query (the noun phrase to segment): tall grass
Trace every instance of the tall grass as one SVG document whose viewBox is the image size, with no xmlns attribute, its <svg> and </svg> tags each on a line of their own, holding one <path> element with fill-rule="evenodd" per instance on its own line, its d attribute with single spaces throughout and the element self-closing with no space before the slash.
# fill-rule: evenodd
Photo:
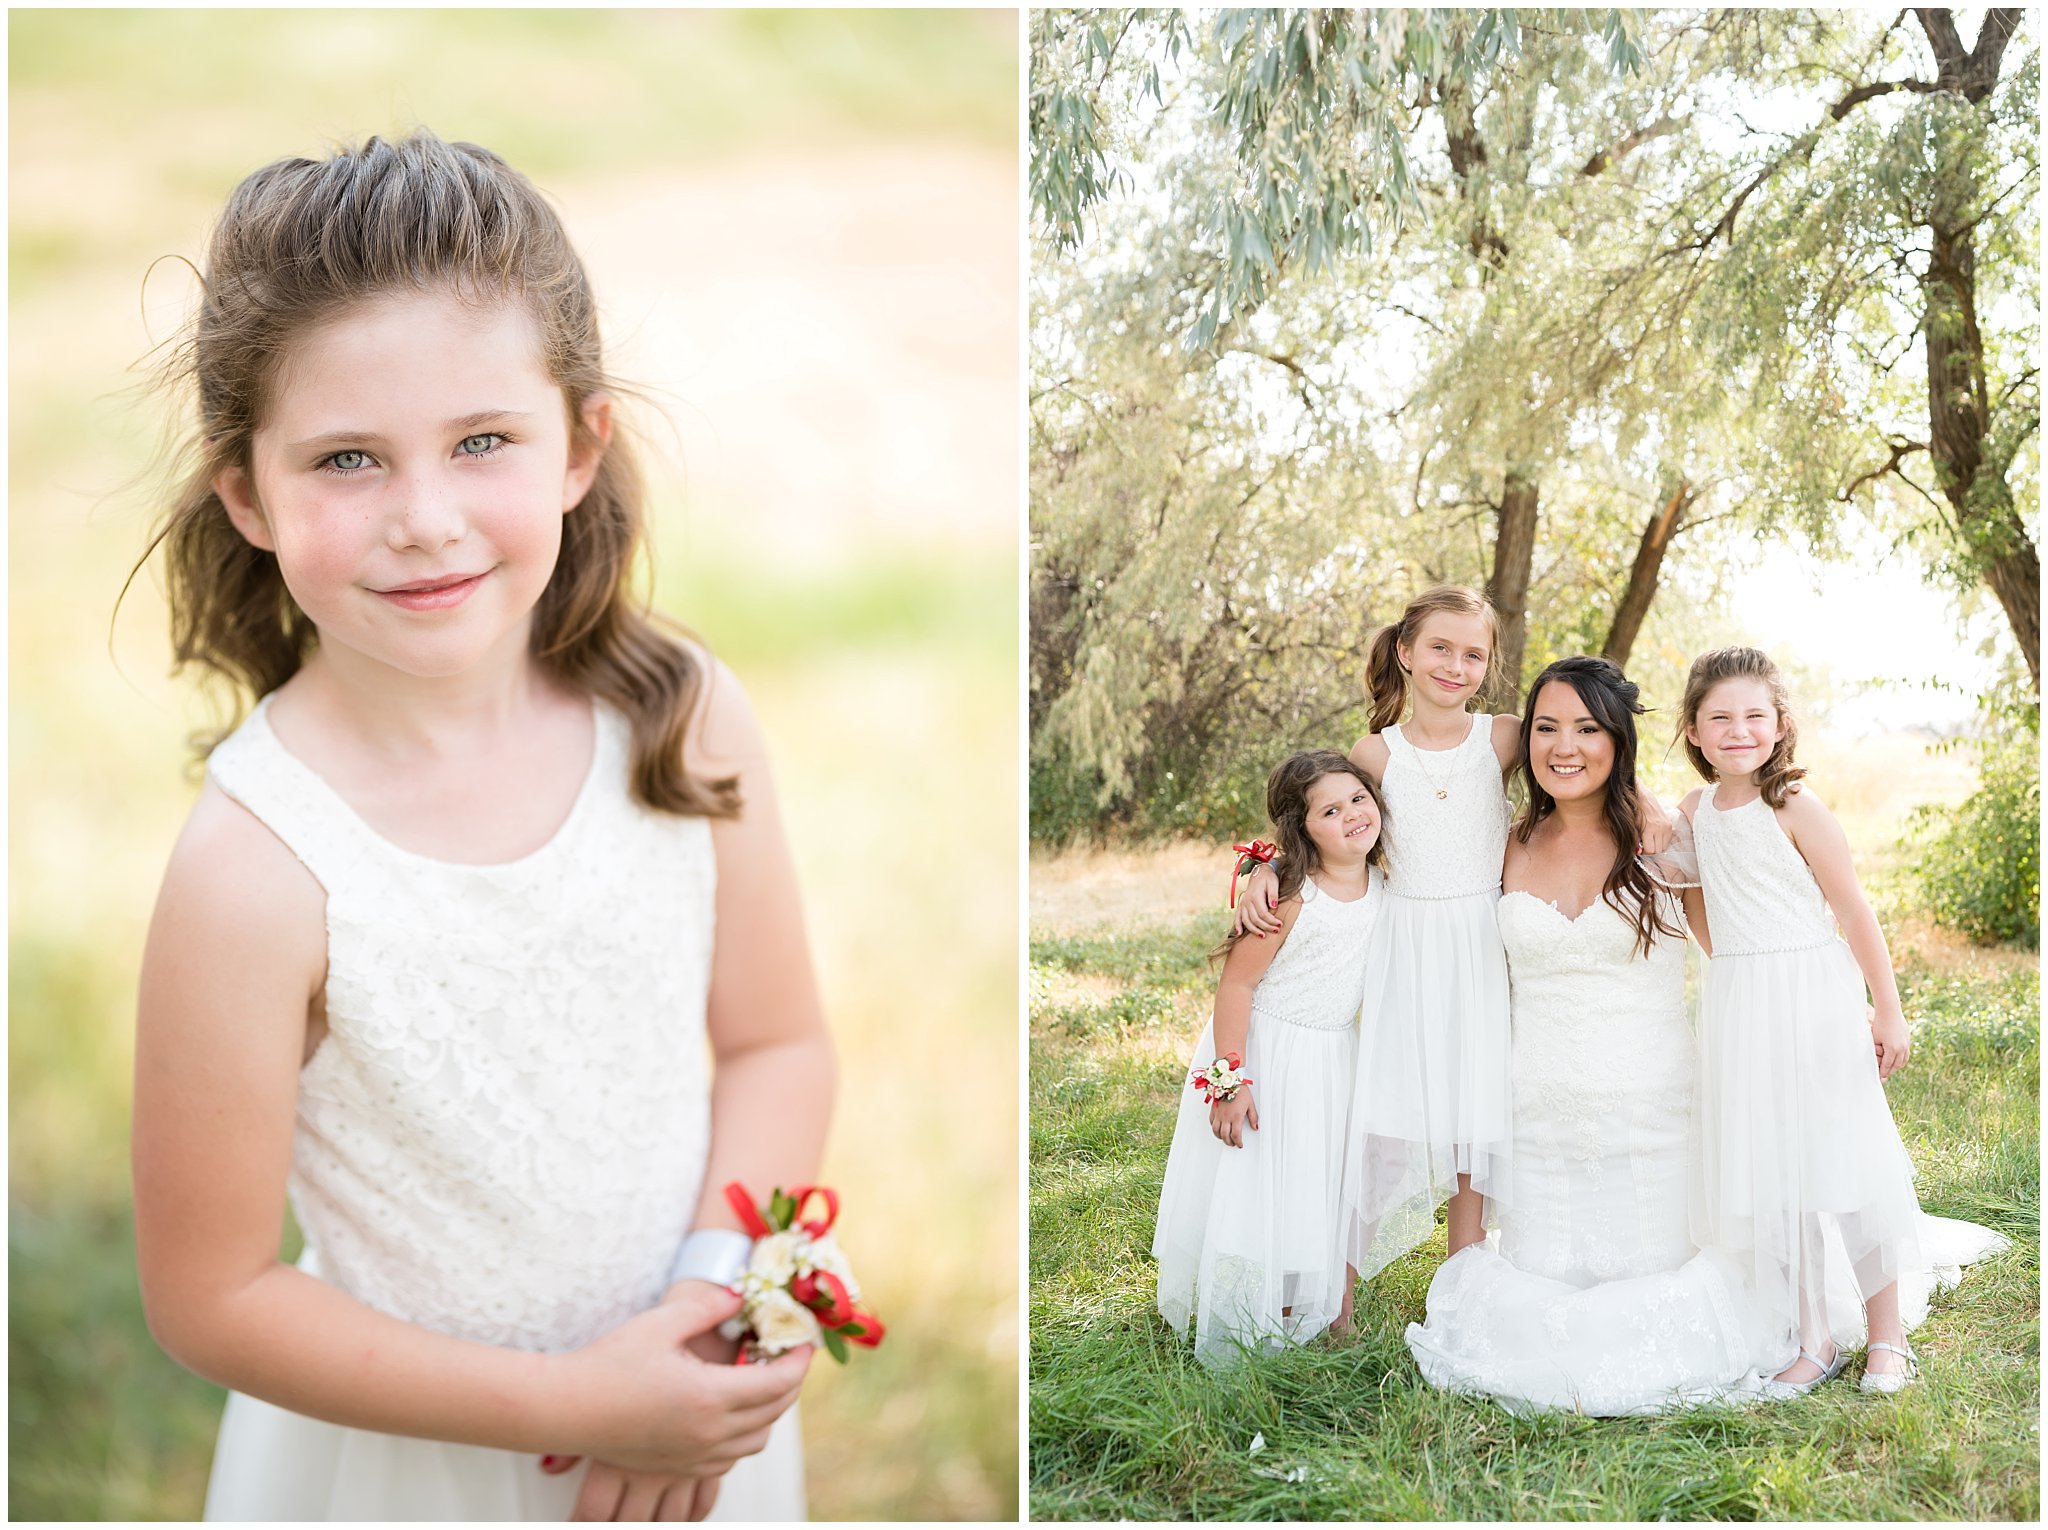
<svg viewBox="0 0 2048 1530">
<path fill-rule="evenodd" d="M 1134 899 L 1082 925 L 1054 858 L 1035 859 L 1034 875 L 1066 896 L 1061 932 L 1033 939 L 1031 968 L 1030 1484 L 1033 1516 L 1056 1520 L 1741 1519 L 2034 1519 L 2038 1517 L 2038 979 L 2031 962 L 1947 947 L 1903 960 L 1902 985 L 1917 1037 L 1914 1060 L 1887 1088 L 1929 1210 L 1998 1226 L 2013 1248 L 1971 1271 L 1916 1334 L 1925 1383 L 1887 1401 L 1836 1384 L 1796 1403 L 1650 1419 L 1514 1418 L 1492 1403 L 1436 1392 L 1423 1384 L 1401 1339 L 1444 1252 L 1442 1232 L 1361 1289 L 1358 1336 L 1256 1358 L 1222 1375 L 1205 1371 L 1157 1314 L 1150 1237 L 1186 1056 L 1213 994 L 1202 954 L 1217 935 L 1218 915 L 1147 917 Z"/>
</svg>

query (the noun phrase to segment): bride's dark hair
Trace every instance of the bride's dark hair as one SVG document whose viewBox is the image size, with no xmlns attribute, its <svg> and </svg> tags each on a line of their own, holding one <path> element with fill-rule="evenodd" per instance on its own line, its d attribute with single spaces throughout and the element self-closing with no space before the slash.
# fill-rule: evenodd
<svg viewBox="0 0 2048 1530">
<path fill-rule="evenodd" d="M 1538 783 L 1531 761 L 1530 747 L 1538 698 L 1546 684 L 1557 682 L 1571 686 L 1597 725 L 1614 741 L 1614 759 L 1604 788 L 1603 813 L 1617 852 L 1604 883 L 1603 899 L 1637 929 L 1636 953 L 1648 956 L 1657 935 L 1683 936 L 1684 929 L 1669 918 L 1655 885 L 1637 858 L 1639 800 L 1636 785 L 1637 732 L 1635 718 L 1648 710 L 1639 702 L 1639 690 L 1610 659 L 1581 655 L 1556 661 L 1543 670 L 1531 685 L 1522 718 L 1520 774 L 1528 793 L 1529 808 L 1515 829 L 1518 841 L 1526 844 L 1537 827 L 1557 810 L 1556 800 Z"/>
</svg>

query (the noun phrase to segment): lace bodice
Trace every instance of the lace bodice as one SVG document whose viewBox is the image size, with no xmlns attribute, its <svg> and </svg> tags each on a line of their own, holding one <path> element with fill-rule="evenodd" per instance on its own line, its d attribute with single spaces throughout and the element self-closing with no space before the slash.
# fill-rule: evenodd
<svg viewBox="0 0 2048 1530">
<path fill-rule="evenodd" d="M 1721 811 L 1715 805 L 1716 787 L 1707 787 L 1695 809 L 1693 823 L 1708 924 L 1716 957 L 1791 951 L 1827 945 L 1836 938 L 1834 920 L 1808 864 L 1777 822 L 1775 812 L 1761 796 L 1741 807 Z"/>
<path fill-rule="evenodd" d="M 261 705 L 209 760 L 211 778 L 273 831 L 326 889 L 328 1033 L 301 1073 L 289 1186 L 293 1207 L 323 1277 L 375 1308 L 433 1329 L 496 1345 L 556 1351 L 584 1344 L 658 1299 L 671 1257 L 695 1210 L 708 1147 L 709 1107 L 704 1015 L 712 953 L 715 868 L 708 821 L 651 812 L 628 797 L 628 723 L 600 704 L 591 772 L 565 823 L 543 848 L 508 865 L 458 865 L 415 856 L 379 837 L 318 775 L 281 746 Z"/>
<path fill-rule="evenodd" d="M 1487 714 L 1474 714 L 1468 736 L 1456 749 L 1420 752 L 1395 725 L 1384 731 L 1389 757 L 1380 785 L 1388 806 L 1387 847 L 1389 890 L 1404 898 L 1443 899 L 1498 891 L 1510 817 Z"/>
<path fill-rule="evenodd" d="M 1301 891 L 1303 906 L 1289 934 L 1253 993 L 1252 1012 L 1265 1018 L 1316 1029 L 1337 1030 L 1356 1025 L 1363 995 L 1367 936 L 1379 914 L 1385 894 L 1378 868 L 1368 868 L 1369 890 L 1364 898 L 1346 902 L 1328 896 L 1310 879 L 1304 879 Z"/>
<path fill-rule="evenodd" d="M 1683 1010 L 1684 939 L 1659 936 L 1647 957 L 1634 955 L 1634 928 L 1603 897 L 1571 920 L 1552 904 L 1520 890 L 1502 897 L 1498 917 L 1510 968 L 1516 1095 L 1551 1099 L 1557 1112 L 1568 1115 L 1580 1107 L 1598 1113 L 1605 1101 L 1659 1087 L 1688 1087 L 1691 1035 Z M 1667 920 L 1681 922 L 1674 903 L 1666 901 Z"/>
</svg>

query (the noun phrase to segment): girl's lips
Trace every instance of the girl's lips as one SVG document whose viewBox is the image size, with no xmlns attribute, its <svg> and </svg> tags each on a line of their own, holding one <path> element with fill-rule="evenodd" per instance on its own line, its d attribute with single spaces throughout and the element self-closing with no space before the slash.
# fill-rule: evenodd
<svg viewBox="0 0 2048 1530">
<path fill-rule="evenodd" d="M 429 586 L 375 591 L 381 598 L 404 609 L 419 611 L 442 609 L 461 604 L 479 585 L 486 574 L 479 574 Z"/>
</svg>

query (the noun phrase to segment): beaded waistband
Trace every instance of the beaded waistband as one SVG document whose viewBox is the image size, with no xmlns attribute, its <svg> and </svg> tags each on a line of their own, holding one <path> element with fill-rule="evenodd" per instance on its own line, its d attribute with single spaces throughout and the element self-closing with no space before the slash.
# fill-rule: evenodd
<svg viewBox="0 0 2048 1530">
<path fill-rule="evenodd" d="M 1252 1013 L 1276 1022 L 1292 1025 L 1299 1028 L 1323 1031 L 1342 1031 L 1354 1028 L 1358 1019 L 1355 1013 L 1348 1018 L 1332 1023 L 1325 1024 L 1291 1015 L 1278 1013 L 1253 1002 Z"/>
</svg>

